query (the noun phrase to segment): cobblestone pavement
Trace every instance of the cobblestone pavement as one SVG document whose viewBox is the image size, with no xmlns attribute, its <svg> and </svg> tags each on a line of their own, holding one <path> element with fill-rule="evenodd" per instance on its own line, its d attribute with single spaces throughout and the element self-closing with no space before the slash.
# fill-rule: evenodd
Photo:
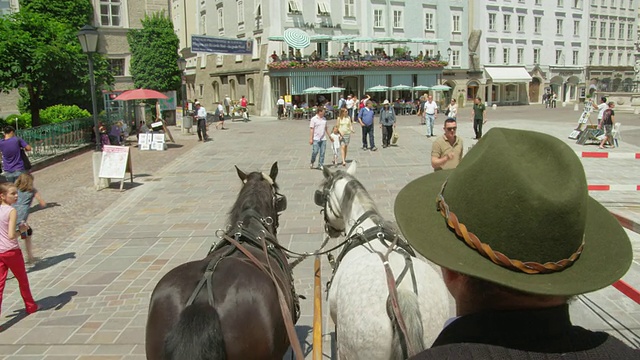
<svg viewBox="0 0 640 360">
<path fill-rule="evenodd" d="M 214 141 L 199 144 L 194 136 L 184 136 L 172 130 L 179 145 L 164 152 L 142 152 L 132 149 L 135 186 L 125 185 L 126 191 L 119 192 L 115 183 L 110 189 L 97 192 L 92 187 L 91 154 L 84 154 L 36 172 L 36 184 L 46 200 L 60 205 L 32 212 L 30 218 L 35 230 L 34 240 L 37 254 L 46 257 L 29 271 L 33 293 L 41 308 L 39 312 L 25 318 L 15 280 L 8 280 L 0 322 L 0 357 L 11 359 L 143 359 L 146 316 L 151 291 L 165 273 L 179 264 L 204 257 L 215 236 L 215 231 L 225 226 L 227 214 L 241 186 L 233 165 L 247 171 L 266 170 L 277 159 L 280 170 L 278 180 L 282 193 L 288 197 L 288 209 L 282 214 L 279 242 L 295 251 L 315 251 L 322 239 L 322 218 L 311 198 L 322 177 L 319 171 L 309 169 L 308 122 L 255 117 L 250 123 L 228 123 L 229 131 L 211 131 Z M 398 191 L 411 180 L 430 171 L 429 152 L 432 140 L 425 137 L 425 129 L 414 115 L 399 118 L 400 146 L 372 152 L 359 150 L 359 129 L 353 137 L 348 158 L 358 162 L 357 176 L 375 199 L 383 216 L 392 219 L 393 202 Z M 594 329 L 604 329 L 632 343 L 640 325 L 640 307 L 611 287 L 578 299 L 572 306 L 574 322 Z M 566 140 L 576 151 L 597 150 L 594 146 L 580 146 L 567 139 L 579 115 L 570 108 L 545 109 L 536 105 L 489 110 L 489 121 L 486 127 L 501 126 L 542 131 Z M 640 159 L 583 159 L 589 183 L 636 184 Z M 308 259 L 295 268 L 296 290 L 308 299 L 302 301 L 302 315 L 296 326 L 305 352 L 310 354 L 313 284 L 313 261 Z M 590 193 L 613 211 L 635 223 L 640 223 L 639 192 L 626 191 Z M 618 119 L 623 125 L 623 146 L 606 151 L 619 154 L 640 152 L 640 120 L 633 114 L 619 114 Z M 631 233 L 636 261 L 624 280 L 640 289 L 640 239 Z M 471 122 L 464 119 L 469 109 L 462 109 L 458 127 L 467 147 L 473 146 Z M 326 316 L 328 310 L 325 303 L 324 353 L 328 359 L 332 354 L 333 327 Z M 630 330 L 615 332 L 622 325 L 598 317 L 611 314 Z M 323 258 L 323 285 L 331 272 Z M 437 133 L 442 133 L 442 117 L 436 121 Z M 592 311 L 588 306 L 591 299 L 601 308 Z"/>
</svg>

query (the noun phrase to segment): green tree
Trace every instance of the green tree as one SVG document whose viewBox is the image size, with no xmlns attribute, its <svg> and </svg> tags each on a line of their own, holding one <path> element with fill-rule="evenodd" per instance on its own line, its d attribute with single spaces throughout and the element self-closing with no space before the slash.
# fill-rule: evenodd
<svg viewBox="0 0 640 360">
<path fill-rule="evenodd" d="M 177 64 L 178 56 L 179 39 L 175 33 L 172 22 L 162 12 L 147 16 L 142 21 L 143 29 L 131 29 L 127 35 L 131 53 L 131 65 L 130 69 L 135 88 L 142 88 L 153 89 L 161 92 L 175 90 L 179 90 L 181 83 L 181 74 Z"/>
<path fill-rule="evenodd" d="M 91 24 L 93 16 L 93 6 L 90 0 L 58 0 L 54 1 L 48 0 L 20 0 L 20 6 L 22 10 L 49 16 L 62 22 L 68 23 L 73 29 L 78 29 L 87 24 Z"/>
<path fill-rule="evenodd" d="M 24 9 L 18 13 L 0 19 L 0 91 L 6 92 L 19 88 L 22 98 L 19 104 L 21 111 L 30 111 L 33 127 L 40 124 L 40 109 L 57 104 L 76 104 L 85 109 L 91 109 L 91 95 L 89 89 L 87 56 L 83 54 L 76 35 L 78 29 L 71 27 L 68 23 L 58 21 L 49 15 L 30 12 Z M 96 55 L 95 62 L 97 88 L 113 82 L 113 78 L 107 70 L 108 66 L 106 59 Z"/>
</svg>

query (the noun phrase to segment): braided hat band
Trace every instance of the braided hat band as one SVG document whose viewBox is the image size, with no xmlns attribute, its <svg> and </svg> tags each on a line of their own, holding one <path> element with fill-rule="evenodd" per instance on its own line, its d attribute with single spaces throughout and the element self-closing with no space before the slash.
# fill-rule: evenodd
<svg viewBox="0 0 640 360">
<path fill-rule="evenodd" d="M 445 181 L 439 194 L 436 200 L 437 209 L 446 220 L 447 226 L 455 231 L 456 235 L 460 238 L 470 247 L 496 264 L 512 270 L 529 274 L 545 274 L 559 272 L 571 266 L 579 257 L 584 247 L 584 236 L 582 242 L 578 249 L 568 258 L 553 262 L 547 262 L 543 264 L 537 262 L 516 260 L 511 259 L 504 254 L 491 248 L 490 245 L 481 242 L 479 238 L 473 233 L 468 231 L 467 227 L 459 221 L 456 215 L 450 209 L 444 198 L 443 193 L 447 182 Z"/>
</svg>

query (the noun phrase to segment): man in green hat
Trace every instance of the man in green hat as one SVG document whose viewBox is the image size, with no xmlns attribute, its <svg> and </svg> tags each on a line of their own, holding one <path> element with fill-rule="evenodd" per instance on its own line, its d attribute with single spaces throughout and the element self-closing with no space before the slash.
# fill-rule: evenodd
<svg viewBox="0 0 640 360">
<path fill-rule="evenodd" d="M 625 231 L 611 214 L 588 194 L 586 179 L 582 165 L 572 149 L 556 138 L 536 132 L 494 128 L 486 134 L 455 169 L 438 171 L 415 180 L 403 188 L 395 200 L 395 214 L 399 227 L 411 245 L 424 256 L 442 267 L 443 279 L 456 303 L 457 317 L 448 322 L 430 349 L 419 354 L 414 359 L 640 359 L 640 353 L 604 332 L 593 332 L 570 324 L 568 300 L 573 296 L 601 289 L 620 279 L 627 272 L 632 260 L 632 248 Z"/>
</svg>

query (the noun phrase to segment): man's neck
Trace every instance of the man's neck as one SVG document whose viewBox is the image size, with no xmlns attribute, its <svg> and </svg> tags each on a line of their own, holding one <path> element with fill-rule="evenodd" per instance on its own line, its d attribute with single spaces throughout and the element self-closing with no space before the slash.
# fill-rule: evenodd
<svg viewBox="0 0 640 360">
<path fill-rule="evenodd" d="M 5 133 L 4 135 L 4 139 L 6 139 L 4 140 L 9 139 L 15 136 L 15 133 L 13 132 L 9 133 Z"/>
</svg>

